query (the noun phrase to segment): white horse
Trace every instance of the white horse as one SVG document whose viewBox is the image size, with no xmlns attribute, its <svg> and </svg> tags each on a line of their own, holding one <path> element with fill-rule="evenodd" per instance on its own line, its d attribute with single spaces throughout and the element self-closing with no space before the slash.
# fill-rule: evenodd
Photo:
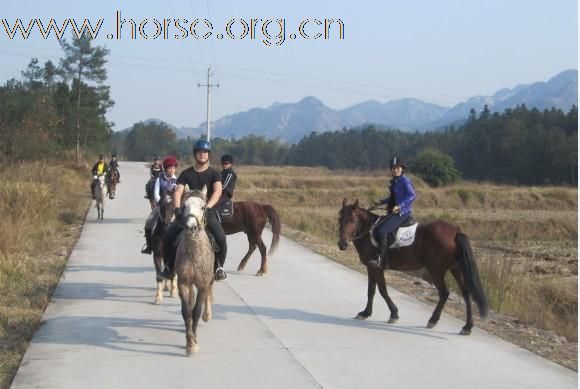
<svg viewBox="0 0 580 389">
<path fill-rule="evenodd" d="M 104 202 L 107 195 L 107 186 L 105 180 L 105 175 L 100 175 L 97 180 L 97 184 L 94 188 L 94 194 L 96 201 L 96 206 L 98 214 L 97 220 L 102 221 L 104 212 Z"/>
</svg>

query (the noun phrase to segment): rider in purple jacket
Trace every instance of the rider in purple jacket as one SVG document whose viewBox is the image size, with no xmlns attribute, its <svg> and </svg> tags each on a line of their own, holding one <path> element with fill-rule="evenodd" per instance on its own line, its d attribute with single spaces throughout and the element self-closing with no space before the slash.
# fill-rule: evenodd
<svg viewBox="0 0 580 389">
<path fill-rule="evenodd" d="M 416 197 L 413 185 L 411 181 L 404 173 L 406 166 L 398 157 L 394 157 L 390 163 L 391 172 L 393 176 L 389 186 L 390 192 L 390 196 L 381 200 L 376 205 L 384 204 L 388 205 L 387 209 L 389 214 L 378 228 L 375 229 L 375 236 L 379 244 L 379 257 L 368 262 L 369 266 L 380 268 L 388 268 L 388 236 L 392 233 L 412 215 L 412 203 Z"/>
</svg>

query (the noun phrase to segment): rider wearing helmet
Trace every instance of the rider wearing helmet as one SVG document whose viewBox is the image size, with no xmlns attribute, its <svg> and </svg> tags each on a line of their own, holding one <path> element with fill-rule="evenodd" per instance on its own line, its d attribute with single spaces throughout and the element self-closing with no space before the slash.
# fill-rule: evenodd
<svg viewBox="0 0 580 389">
<path fill-rule="evenodd" d="M 232 201 L 234 192 L 237 179 L 237 176 L 232 167 L 234 160 L 232 155 L 228 154 L 224 154 L 221 158 L 221 161 L 223 169 L 221 173 L 222 191 L 222 195 L 219 201 L 220 208 L 233 208 Z M 233 209 L 229 209 L 229 216 L 232 216 Z"/>
<path fill-rule="evenodd" d="M 145 198 L 150 201 L 150 205 L 152 210 L 154 209 L 156 205 L 153 192 L 155 183 L 157 179 L 163 171 L 163 167 L 161 162 L 161 158 L 158 156 L 154 156 L 154 162 L 150 168 L 150 180 L 146 183 L 145 188 L 146 193 Z"/>
<path fill-rule="evenodd" d="M 152 241 L 151 236 L 160 215 L 158 203 L 163 197 L 172 196 L 174 191 L 175 191 L 177 178 L 176 179 L 175 172 L 178 165 L 177 159 L 173 156 L 167 156 L 163 162 L 163 166 L 164 170 L 155 181 L 154 189 L 153 193 L 156 206 L 151 212 L 145 223 L 145 232 L 146 244 L 140 252 L 144 254 L 152 254 Z"/>
<path fill-rule="evenodd" d="M 219 173 L 214 169 L 209 166 L 209 157 L 211 150 L 210 144 L 207 140 L 201 139 L 194 143 L 193 148 L 193 154 L 195 161 L 193 166 L 181 172 L 177 180 L 177 186 L 174 196 L 174 202 L 176 215 L 176 219 L 180 221 L 181 211 L 181 200 L 186 185 L 192 190 L 202 190 L 204 186 L 207 188 L 207 216 L 207 228 L 214 238 L 220 250 L 216 254 L 214 265 L 215 273 L 215 279 L 218 281 L 226 279 L 226 274 L 223 268 L 227 252 L 226 237 L 223 229 L 219 221 L 215 207 L 221 197 L 222 191 L 222 185 Z M 164 259 L 166 266 L 162 273 L 158 273 L 158 277 L 166 279 L 172 279 L 176 252 L 174 245 L 175 240 L 183 228 L 178 222 L 171 224 L 165 235 L 164 242 Z"/>
<path fill-rule="evenodd" d="M 106 162 L 105 161 L 104 155 L 101 154 L 98 161 L 94 164 L 92 168 L 93 180 L 91 183 L 91 189 L 92 199 L 95 199 L 94 190 L 94 189 L 97 184 L 98 175 L 99 176 L 104 174 L 108 171 L 108 167 Z"/>
<path fill-rule="evenodd" d="M 116 154 L 112 154 L 111 159 L 108 166 L 108 170 L 109 174 L 113 171 L 116 171 L 117 175 L 117 182 L 120 183 L 120 176 L 118 160 L 116 158 Z"/>
<path fill-rule="evenodd" d="M 163 168 L 162 164 L 161 159 L 158 155 L 154 157 L 154 162 L 151 167 L 150 170 L 150 177 L 153 178 L 158 178 L 162 171 L 163 173 Z"/>
<path fill-rule="evenodd" d="M 375 236 L 379 244 L 379 255 L 377 259 L 370 260 L 368 264 L 373 267 L 382 268 L 388 268 L 388 252 L 389 236 L 411 216 L 412 212 L 412 204 L 416 197 L 413 184 L 409 178 L 404 174 L 406 170 L 406 165 L 398 157 L 394 157 L 390 162 L 391 173 L 393 177 L 389 184 L 390 195 L 374 205 L 387 204 L 388 215 L 375 231 Z"/>
</svg>

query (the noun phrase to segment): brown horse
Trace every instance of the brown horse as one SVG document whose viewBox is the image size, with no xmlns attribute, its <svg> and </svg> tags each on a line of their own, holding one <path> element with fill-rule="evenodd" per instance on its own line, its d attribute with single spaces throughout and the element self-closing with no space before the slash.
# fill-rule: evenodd
<svg viewBox="0 0 580 389">
<path fill-rule="evenodd" d="M 485 318 L 488 313 L 488 303 L 482 287 L 478 271 L 468 238 L 460 229 L 440 220 L 435 221 L 417 226 L 415 239 L 412 245 L 396 249 L 389 249 L 389 267 L 394 270 L 407 271 L 418 270 L 424 268 L 430 273 L 432 280 L 438 291 L 439 301 L 427 325 L 431 329 L 437 324 L 449 294 L 444 277 L 447 271 L 451 272 L 461 290 L 466 305 L 467 321 L 460 334 L 469 335 L 473 326 L 473 320 L 470 299 L 470 295 L 477 304 L 481 318 Z M 398 319 L 398 309 L 389 296 L 387 290 L 383 270 L 368 266 L 368 259 L 376 258 L 378 251 L 372 244 L 370 238 L 370 230 L 379 216 L 359 207 L 358 199 L 353 205 L 348 205 L 344 199 L 339 215 L 339 238 L 338 245 L 340 250 L 346 250 L 348 241 L 352 241 L 358 253 L 360 261 L 367 266 L 368 281 L 367 304 L 364 310 L 358 313 L 356 318 L 363 320 L 371 316 L 374 295 L 377 284 L 380 293 L 388 305 L 391 314 L 388 323 L 395 323 Z"/>
<path fill-rule="evenodd" d="M 272 234 L 273 234 L 270 248 L 268 254 L 272 255 L 278 245 L 281 231 L 281 222 L 277 211 L 271 205 L 263 204 L 251 201 L 242 201 L 233 203 L 234 211 L 233 216 L 222 221 L 224 232 L 228 235 L 244 231 L 247 236 L 249 243 L 249 249 L 241 261 L 238 267 L 238 271 L 243 271 L 249 258 L 258 246 L 261 256 L 261 265 L 259 270 L 256 275 L 261 276 L 267 273 L 268 269 L 266 247 L 261 237 L 262 232 L 267 222 L 271 222 Z"/>
<path fill-rule="evenodd" d="M 159 209 L 159 217 L 157 222 L 153 228 L 151 235 L 151 246 L 153 253 L 153 257 L 156 273 L 160 273 L 164 269 L 163 254 L 163 237 L 167 228 L 172 221 L 174 208 L 171 197 L 163 197 L 158 205 Z M 170 297 L 176 297 L 177 293 L 177 282 L 176 277 L 171 281 L 165 281 L 157 276 L 156 278 L 157 286 L 154 304 L 158 305 L 162 303 L 164 287 L 170 290 Z"/>
<path fill-rule="evenodd" d="M 109 197 L 111 200 L 115 198 L 116 185 L 117 185 L 119 180 L 118 171 L 115 169 L 111 169 L 110 173 L 107 176 L 107 186 L 109 194 Z"/>
</svg>

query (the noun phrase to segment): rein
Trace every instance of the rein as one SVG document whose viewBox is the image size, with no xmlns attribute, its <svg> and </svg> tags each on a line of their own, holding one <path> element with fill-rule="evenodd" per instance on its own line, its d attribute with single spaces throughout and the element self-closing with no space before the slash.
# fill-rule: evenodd
<svg viewBox="0 0 580 389">
<path fill-rule="evenodd" d="M 357 235 L 353 236 L 352 240 L 354 243 L 354 241 L 359 239 L 370 233 L 370 232 L 374 225 L 374 223 L 373 223 L 370 228 L 366 231 Z M 367 211 L 368 212 L 369 212 L 379 208 L 380 207 L 374 206 L 376 207 L 371 207 L 367 209 L 363 208 L 360 209 Z M 355 224 L 355 231 L 357 231 L 358 230 L 359 218 L 357 217 Z"/>
</svg>

